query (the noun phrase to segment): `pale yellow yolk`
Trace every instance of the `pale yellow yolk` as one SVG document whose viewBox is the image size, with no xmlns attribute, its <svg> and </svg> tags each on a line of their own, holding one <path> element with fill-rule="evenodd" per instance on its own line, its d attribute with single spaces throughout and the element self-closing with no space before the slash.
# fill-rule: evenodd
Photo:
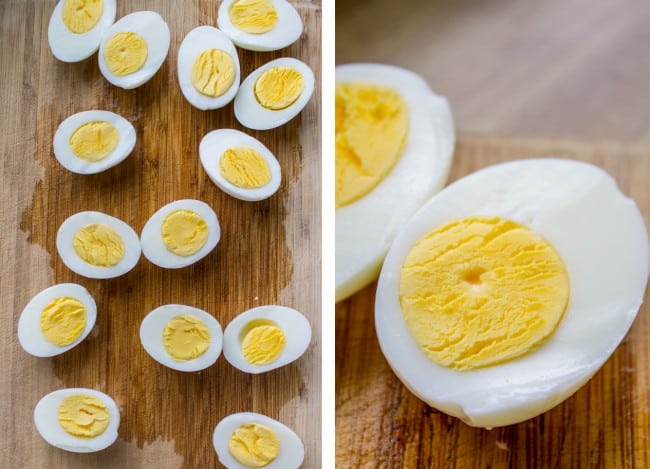
<svg viewBox="0 0 650 469">
<path fill-rule="evenodd" d="M 66 0 L 63 5 L 61 12 L 63 22 L 66 27 L 74 33 L 79 34 L 85 33 L 91 30 L 98 22 L 103 12 L 103 0 Z"/>
<path fill-rule="evenodd" d="M 336 179 L 335 196 L 336 208 L 345 206 L 367 195 L 381 182 L 392 169 L 398 160 L 406 141 L 409 126 L 407 105 L 401 96 L 392 89 L 371 85 L 349 83 L 337 85 L 335 91 L 335 111 Z"/>
<path fill-rule="evenodd" d="M 110 267 L 115 265 L 123 258 L 125 249 L 122 237 L 112 228 L 104 224 L 91 224 L 85 226 L 76 233 L 73 239 L 73 246 L 75 251 L 79 257 L 89 264 L 99 267 Z"/>
<path fill-rule="evenodd" d="M 161 228 L 161 234 L 164 244 L 169 251 L 180 256 L 189 256 L 195 254 L 203 247 L 207 240 L 209 231 L 206 221 L 197 213 L 190 210 L 178 210 L 168 214 L 163 221 Z"/>
<path fill-rule="evenodd" d="M 254 86 L 254 93 L 257 100 L 263 107 L 272 110 L 281 110 L 286 108 L 293 104 L 300 96 L 304 88 L 304 79 L 301 73 L 294 69 L 289 67 L 273 67 L 263 72 L 256 80 Z"/>
<path fill-rule="evenodd" d="M 71 297 L 59 297 L 50 302 L 42 311 L 40 319 L 40 324 L 41 332 L 48 342 L 61 347 L 67 346 L 77 340 L 84 330 L 86 325 L 86 308 L 78 299 Z"/>
<path fill-rule="evenodd" d="M 260 320 L 249 323 L 245 329 L 245 333 L 241 345 L 242 353 L 245 359 L 250 363 L 254 365 L 265 365 L 273 362 L 280 356 L 284 349 L 286 344 L 286 337 L 282 329 L 272 322 Z"/>
<path fill-rule="evenodd" d="M 271 174 L 269 166 L 265 159 L 255 149 L 248 147 L 234 147 L 225 151 L 220 160 L 219 164 L 220 172 L 225 179 L 232 184 L 238 187 L 248 189 L 254 189 L 262 187 L 269 183 L 271 179 Z"/>
<path fill-rule="evenodd" d="M 119 132 L 113 125 L 108 122 L 102 121 L 93 121 L 80 126 L 72 135 L 69 142 L 70 147 L 75 156 L 83 160 L 93 162 L 100 161 L 109 155 L 117 146 L 119 139 Z"/>
<path fill-rule="evenodd" d="M 240 463 L 249 467 L 262 467 L 267 465 L 277 458 L 280 452 L 281 447 L 279 438 L 273 430 L 261 424 L 255 423 L 243 424 L 236 430 L 232 434 L 229 441 L 229 450 L 233 457 Z"/>
<path fill-rule="evenodd" d="M 102 434 L 109 425 L 110 419 L 106 404 L 99 399 L 88 395 L 76 394 L 67 397 L 61 403 L 58 410 L 58 419 L 60 424 L 67 433 L 74 436 L 84 438 L 92 438 Z"/>
<path fill-rule="evenodd" d="M 232 24 L 238 29 L 250 34 L 263 34 L 273 29 L 278 21 L 278 15 L 275 6 L 268 0 L 237 0 L 231 5 L 229 11 L 229 17 Z"/>
<path fill-rule="evenodd" d="M 562 259 L 547 241 L 520 224 L 499 218 L 477 218 L 463 219 L 449 223 L 431 232 L 419 240 L 410 251 L 402 267 L 399 282 L 399 295 L 403 316 L 413 337 L 429 359 L 440 365 L 461 370 L 469 370 L 496 364 L 522 356 L 541 344 L 552 335 L 564 314 L 569 298 L 569 277 Z"/>
<path fill-rule="evenodd" d="M 114 74 L 120 76 L 128 75 L 135 72 L 141 68 L 147 59 L 148 53 L 148 47 L 146 42 L 142 37 L 135 33 L 131 32 L 121 32 L 112 36 L 106 43 L 104 51 L 104 59 L 110 71 Z"/>
<path fill-rule="evenodd" d="M 194 359 L 204 354 L 209 347 L 211 338 L 210 333 L 206 325 L 199 319 L 192 315 L 181 315 L 175 317 L 168 322 L 163 332 L 163 343 L 166 350 L 171 357 L 177 361 L 186 361 Z"/>
<path fill-rule="evenodd" d="M 205 95 L 212 97 L 217 97 L 223 95 L 232 85 L 235 79 L 236 72 L 234 62 L 231 56 L 225 51 L 218 49 L 210 49 L 204 51 L 198 56 L 193 65 L 191 72 L 191 81 L 196 90 Z"/>
</svg>

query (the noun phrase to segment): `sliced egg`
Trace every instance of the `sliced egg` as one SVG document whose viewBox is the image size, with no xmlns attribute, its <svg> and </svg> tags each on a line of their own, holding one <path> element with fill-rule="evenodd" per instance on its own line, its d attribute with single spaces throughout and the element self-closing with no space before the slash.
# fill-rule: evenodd
<svg viewBox="0 0 650 469">
<path fill-rule="evenodd" d="M 116 277 L 125 274 L 135 267 L 140 257 L 141 251 L 140 242 L 136 232 L 126 223 L 116 218 L 100 212 L 90 211 L 84 211 L 71 216 L 62 223 L 57 233 L 56 243 L 58 252 L 65 265 L 77 274 L 90 278 L 103 279 Z"/>
<path fill-rule="evenodd" d="M 119 20 L 106 31 L 101 40 L 98 60 L 101 73 L 111 84 L 126 89 L 132 89 L 140 86 L 149 81 L 162 65 L 168 53 L 170 42 L 170 34 L 168 26 L 159 14 L 151 11 L 140 11 L 125 16 Z"/>
<path fill-rule="evenodd" d="M 217 109 L 226 105 L 234 99 L 240 84 L 240 66 L 236 49 L 228 37 L 219 30 L 210 26 L 199 26 L 188 33 L 181 44 L 178 54 L 178 77 L 181 90 L 186 99 L 195 107 L 202 110 Z"/>
<path fill-rule="evenodd" d="M 381 64 L 350 64 L 336 67 L 335 113 L 336 177 L 335 197 L 336 245 L 335 266 L 336 302 L 345 299 L 377 278 L 384 257 L 397 233 L 415 212 L 445 183 L 451 162 L 454 143 L 454 133 L 451 112 L 446 99 L 433 93 L 426 82 L 419 76 L 405 69 Z"/>
<path fill-rule="evenodd" d="M 202 166 L 212 181 L 222 190 L 233 197 L 246 201 L 258 201 L 268 198 L 278 190 L 281 182 L 281 169 L 277 160 L 268 148 L 256 139 L 240 131 L 232 129 L 220 129 L 208 133 L 201 141 L 199 148 L 199 153 Z"/>
<path fill-rule="evenodd" d="M 255 374 L 266 372 L 283 366 L 296 360 L 306 351 L 311 339 L 311 327 L 308 320 L 298 311 L 284 306 L 272 305 L 266 305 L 250 309 L 240 314 L 227 325 L 224 334 L 224 355 L 229 363 L 243 372 Z"/>
<path fill-rule="evenodd" d="M 271 418 L 261 414 L 250 412 L 230 414 L 219 422 L 213 433 L 213 444 L 220 463 L 229 469 L 245 469 L 253 467 L 263 467 L 269 469 L 297 469 L 302 464 L 304 457 L 304 446 L 299 436 L 292 430 L 283 424 Z"/>
<path fill-rule="evenodd" d="M 255 70 L 243 81 L 235 98 L 234 109 L 237 120 L 243 125 L 251 129 L 260 130 L 265 130 L 279 127 L 294 118 L 305 106 L 313 94 L 314 88 L 314 75 L 311 69 L 304 63 L 296 59 L 286 57 L 273 60 Z"/>
<path fill-rule="evenodd" d="M 219 7 L 217 22 L 220 29 L 239 47 L 254 51 L 271 51 L 281 49 L 290 45 L 298 39 L 302 33 L 303 27 L 302 19 L 297 11 L 291 4 L 284 0 L 224 0 Z"/>
<path fill-rule="evenodd" d="M 32 298 L 22 311 L 18 325 L 18 338 L 21 345 L 26 352 L 38 357 L 48 357 L 58 355 L 72 349 L 87 337 L 95 324 L 97 312 L 96 304 L 93 298 L 85 288 L 79 285 L 71 283 L 53 285 L 42 291 Z"/>
<path fill-rule="evenodd" d="M 147 353 L 156 361 L 172 369 L 189 372 L 202 370 L 214 364 L 221 353 L 223 336 L 221 327 L 218 321 L 208 313 L 200 309 L 184 305 L 171 304 L 158 307 L 149 313 L 141 323 L 140 332 L 140 340 Z"/>
<path fill-rule="evenodd" d="M 152 215 L 143 228 L 141 235 L 141 242 L 144 255 L 151 262 L 163 268 L 180 268 L 188 266 L 207 256 L 218 244 L 220 237 L 220 227 L 217 216 L 210 206 L 199 200 L 186 199 L 172 202 L 164 206 Z"/>
<path fill-rule="evenodd" d="M 85 453 L 99 451 L 108 447 L 114 443 L 117 438 L 120 419 L 120 414 L 117 405 L 108 395 L 92 389 L 80 388 L 68 388 L 54 391 L 44 396 L 37 404 L 34 411 L 34 421 L 39 434 L 51 445 L 64 450 L 79 453 Z"/>
<path fill-rule="evenodd" d="M 115 22 L 116 10 L 116 0 L 95 0 L 91 1 L 79 0 L 59 0 L 50 18 L 48 29 L 48 40 L 51 51 L 58 60 L 65 62 L 78 62 L 91 56 L 99 47 L 103 33 Z"/>
<path fill-rule="evenodd" d="M 574 160 L 536 159 L 510 162 L 489 167 L 463 178 L 441 191 L 415 215 L 395 240 L 385 260 L 378 283 L 375 307 L 375 324 L 380 346 L 389 364 L 408 389 L 430 405 L 473 426 L 489 428 L 517 423 L 549 410 L 575 392 L 602 366 L 626 334 L 640 308 L 647 282 L 650 259 L 648 235 L 636 203 L 622 195 L 614 180 L 600 168 Z"/>
<path fill-rule="evenodd" d="M 70 171 L 80 174 L 94 174 L 110 168 L 122 162 L 132 151 L 136 142 L 136 132 L 132 124 L 122 117 L 112 112 L 96 110 L 79 112 L 67 118 L 60 124 L 54 136 L 53 149 L 55 156 L 61 165 Z"/>
</svg>

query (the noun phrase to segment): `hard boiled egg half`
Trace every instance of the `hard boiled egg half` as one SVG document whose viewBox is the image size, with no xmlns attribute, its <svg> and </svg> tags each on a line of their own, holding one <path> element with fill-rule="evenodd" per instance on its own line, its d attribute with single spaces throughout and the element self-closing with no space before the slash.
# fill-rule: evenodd
<svg viewBox="0 0 650 469">
<path fill-rule="evenodd" d="M 628 331 L 641 305 L 648 278 L 650 259 L 648 235 L 638 207 L 621 193 L 613 179 L 600 168 L 577 161 L 554 159 L 533 159 L 506 163 L 486 168 L 463 178 L 440 192 L 415 215 L 395 240 L 385 260 L 378 283 L 375 307 L 375 325 L 381 349 L 395 373 L 413 393 L 434 407 L 475 427 L 493 427 L 513 424 L 533 417 L 559 404 L 585 383 L 607 360 Z"/>
</svg>

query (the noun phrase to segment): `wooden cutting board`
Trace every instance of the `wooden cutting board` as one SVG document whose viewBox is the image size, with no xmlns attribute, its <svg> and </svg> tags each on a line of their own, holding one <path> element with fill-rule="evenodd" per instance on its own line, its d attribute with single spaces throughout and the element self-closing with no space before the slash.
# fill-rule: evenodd
<svg viewBox="0 0 650 469">
<path fill-rule="evenodd" d="M 515 425 L 489 430 L 473 428 L 426 405 L 410 393 L 391 371 L 378 346 L 374 328 L 374 305 L 375 283 L 336 306 L 336 467 L 345 468 L 406 467 L 410 468 L 557 467 L 650 467 L 650 405 L 648 401 L 650 314 L 648 295 L 628 335 L 599 372 L 573 396 L 550 411 L 534 419 Z M 608 171 L 616 180 L 624 193 L 636 200 L 648 226 L 650 226 L 650 147 L 635 147 L 611 144 L 593 144 L 561 141 L 494 138 L 462 135 L 458 142 L 450 177 L 452 181 L 487 165 L 523 157 L 567 157 L 592 163 Z"/>
<path fill-rule="evenodd" d="M 174 2 L 162 0 L 118 1 L 117 18 L 138 10 L 155 10 L 167 21 L 172 35 L 169 56 L 151 82 L 129 92 L 110 85 L 99 73 L 96 56 L 75 65 L 58 62 L 47 47 L 47 25 L 56 1 L 29 0 L 0 2 L 0 157 L 2 161 L 2 204 L 0 214 L 0 338 L 0 468 L 174 467 L 218 467 L 211 434 L 219 420 L 232 412 L 251 411 L 263 413 L 292 427 L 306 444 L 305 468 L 320 466 L 320 354 L 320 235 L 320 78 L 312 98 L 300 116 L 274 131 L 246 131 L 263 142 L 278 157 L 284 175 L 280 191 L 266 201 L 251 203 L 230 198 L 209 181 L 198 160 L 199 141 L 209 131 L 220 128 L 245 129 L 236 122 L 232 106 L 209 112 L 197 111 L 182 97 L 176 76 L 177 50 L 184 36 L 197 25 L 216 25 L 217 0 Z M 150 310 L 167 302 L 193 305 L 214 314 L 224 328 L 239 312 L 264 304 L 282 304 L 301 310 L 310 320 L 314 336 L 306 354 L 292 365 L 258 376 L 247 375 L 230 366 L 223 356 L 211 368 L 199 373 L 175 372 L 150 359 L 138 338 L 139 323 Z M 143 258 L 132 272 L 113 280 L 92 280 L 76 275 L 64 266 L 55 249 L 55 234 L 62 220 L 81 210 L 98 210 L 123 219 L 139 233 L 147 219 L 164 204 L 181 198 L 197 198 L 213 206 L 219 218 L 223 236 L 215 251 L 196 265 L 178 270 L 162 270 Z M 72 454 L 49 446 L 37 433 L 31 415 L 40 397 L 62 387 L 92 387 L 114 397 L 122 412 L 118 440 L 112 447 L 95 454 Z M 90 336 L 76 348 L 56 358 L 35 358 L 23 351 L 15 334 L 20 313 L 30 298 L 44 288 L 60 282 L 76 282 L 86 287 L 98 303 L 98 321 Z M 124 163 L 99 175 L 83 176 L 68 172 L 54 160 L 51 141 L 58 124 L 70 114 L 89 109 L 104 109 L 118 113 L 134 123 L 138 139 L 134 150 Z M 304 34 L 293 46 L 277 52 L 257 53 L 239 50 L 243 78 L 268 60 L 290 55 L 306 62 L 320 76 L 320 0 L 295 2 L 304 22 Z"/>
</svg>

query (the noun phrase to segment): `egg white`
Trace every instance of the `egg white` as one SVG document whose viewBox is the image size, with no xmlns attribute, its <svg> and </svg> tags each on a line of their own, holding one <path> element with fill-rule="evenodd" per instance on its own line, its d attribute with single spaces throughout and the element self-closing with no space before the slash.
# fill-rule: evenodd
<svg viewBox="0 0 650 469">
<path fill-rule="evenodd" d="M 517 161 L 491 166 L 463 178 L 443 190 L 418 212 L 395 240 L 385 260 L 379 280 L 375 305 L 375 324 L 380 346 L 391 367 L 404 384 L 417 396 L 432 406 L 473 426 L 492 427 L 513 424 L 533 417 L 553 407 L 571 395 L 595 373 L 613 352 L 627 332 L 639 309 L 647 283 L 650 260 L 648 235 L 642 217 L 633 201 L 625 197 L 608 174 L 595 166 L 575 161 L 555 159 Z M 568 270 L 571 288 L 569 304 L 556 332 L 540 347 L 523 356 L 501 364 L 470 371 L 458 371 L 437 365 L 430 361 L 414 341 L 402 315 L 398 294 L 400 270 L 408 253 L 417 240 L 437 227 L 453 220 L 471 216 L 497 216 L 518 222 L 544 237 L 560 255 Z"/>
</svg>

